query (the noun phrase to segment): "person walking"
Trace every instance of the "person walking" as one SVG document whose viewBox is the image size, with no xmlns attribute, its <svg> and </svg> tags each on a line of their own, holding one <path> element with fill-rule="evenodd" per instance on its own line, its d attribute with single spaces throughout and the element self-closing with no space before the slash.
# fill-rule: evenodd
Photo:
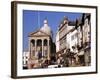
<svg viewBox="0 0 100 80">
<path fill-rule="evenodd" d="M 62 55 L 60 54 L 58 54 L 58 58 L 57 61 L 58 67 L 61 67 L 63 64 L 63 60 L 64 62 Z"/>
<path fill-rule="evenodd" d="M 67 49 L 65 53 L 62 55 L 64 60 L 63 66 L 65 67 L 69 67 L 70 59 L 70 49 Z"/>
<path fill-rule="evenodd" d="M 77 66 L 78 60 L 79 59 L 77 53 L 78 55 L 78 49 L 76 47 L 72 46 L 72 52 L 71 50 L 72 54 L 72 63 L 75 67 L 76 64 Z"/>
</svg>

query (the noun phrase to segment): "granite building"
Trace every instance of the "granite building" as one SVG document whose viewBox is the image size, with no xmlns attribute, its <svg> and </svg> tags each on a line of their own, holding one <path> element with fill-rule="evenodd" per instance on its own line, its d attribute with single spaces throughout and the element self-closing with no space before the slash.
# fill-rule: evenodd
<svg viewBox="0 0 100 80">
<path fill-rule="evenodd" d="M 52 49 L 53 42 L 52 39 L 52 32 L 49 26 L 48 25 L 48 21 L 46 20 L 44 20 L 44 25 L 38 30 L 34 32 L 32 32 L 28 35 L 29 39 L 29 55 L 30 53 L 28 63 L 28 68 L 32 69 L 30 68 L 36 68 L 41 67 L 41 63 L 46 60 L 50 60 L 53 52 Z"/>
</svg>

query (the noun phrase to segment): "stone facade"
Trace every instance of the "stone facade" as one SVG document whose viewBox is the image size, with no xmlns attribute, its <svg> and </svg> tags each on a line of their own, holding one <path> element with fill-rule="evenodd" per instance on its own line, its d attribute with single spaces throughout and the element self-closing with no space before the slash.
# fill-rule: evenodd
<svg viewBox="0 0 100 80">
<path fill-rule="evenodd" d="M 30 55 L 28 63 L 28 67 L 29 69 L 33 68 L 37 68 L 41 66 L 41 60 L 43 63 L 43 60 L 48 59 L 46 60 L 50 60 L 51 52 L 52 39 L 51 36 L 52 38 L 51 31 L 51 30 L 49 26 L 48 27 L 48 23 L 47 20 L 44 20 L 44 24 L 42 28 L 41 26 L 41 30 L 40 28 L 38 31 L 30 33 L 28 37 L 29 37 L 29 51 Z"/>
<path fill-rule="evenodd" d="M 67 17 L 64 17 L 64 18 L 60 25 L 57 33 L 59 33 L 59 40 L 58 37 L 56 37 L 57 41 L 55 42 L 60 43 L 55 46 L 58 46 L 59 44 L 59 50 L 56 51 L 57 54 L 61 54 L 66 53 L 67 49 L 70 49 L 72 52 L 73 48 L 71 47 L 76 47 L 74 48 L 78 50 L 77 53 L 78 54 L 80 58 L 80 62 L 85 64 L 81 64 L 83 65 L 90 65 L 91 59 L 90 61 L 91 57 L 90 51 L 91 49 L 90 45 L 91 41 L 90 42 L 91 38 L 90 40 L 91 36 L 91 33 L 90 28 L 91 30 L 90 25 L 91 27 L 90 22 L 90 14 L 82 14 L 82 17 L 78 19 L 75 20 L 77 21 L 69 21 Z"/>
</svg>

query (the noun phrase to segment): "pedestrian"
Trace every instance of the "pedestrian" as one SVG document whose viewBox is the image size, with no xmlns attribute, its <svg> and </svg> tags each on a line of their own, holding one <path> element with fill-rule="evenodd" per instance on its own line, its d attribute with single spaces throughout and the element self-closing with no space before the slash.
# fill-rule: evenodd
<svg viewBox="0 0 100 80">
<path fill-rule="evenodd" d="M 63 55 L 62 54 L 64 62 L 63 65 L 65 67 L 69 67 L 69 59 L 70 49 L 66 50 L 66 51 Z"/>
<path fill-rule="evenodd" d="M 58 66 L 61 66 L 62 65 L 64 60 L 63 59 L 62 55 L 60 53 L 58 56 L 57 62 Z"/>
<path fill-rule="evenodd" d="M 79 59 L 77 53 L 78 55 L 78 49 L 76 47 L 72 46 L 72 52 L 71 50 L 72 54 L 72 62 L 75 66 L 77 64 Z"/>
<path fill-rule="evenodd" d="M 73 54 L 70 49 L 68 49 L 67 54 L 68 62 L 70 67 L 72 65 L 73 55 Z"/>
</svg>

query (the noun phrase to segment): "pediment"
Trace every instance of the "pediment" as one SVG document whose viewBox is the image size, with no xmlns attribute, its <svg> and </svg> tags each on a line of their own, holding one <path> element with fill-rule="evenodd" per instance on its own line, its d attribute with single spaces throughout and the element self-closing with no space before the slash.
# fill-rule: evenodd
<svg viewBox="0 0 100 80">
<path fill-rule="evenodd" d="M 50 36 L 44 32 L 43 32 L 39 30 L 38 31 L 30 33 L 29 36 Z"/>
<path fill-rule="evenodd" d="M 33 35 L 48 35 L 40 31 L 37 32 Z"/>
</svg>

